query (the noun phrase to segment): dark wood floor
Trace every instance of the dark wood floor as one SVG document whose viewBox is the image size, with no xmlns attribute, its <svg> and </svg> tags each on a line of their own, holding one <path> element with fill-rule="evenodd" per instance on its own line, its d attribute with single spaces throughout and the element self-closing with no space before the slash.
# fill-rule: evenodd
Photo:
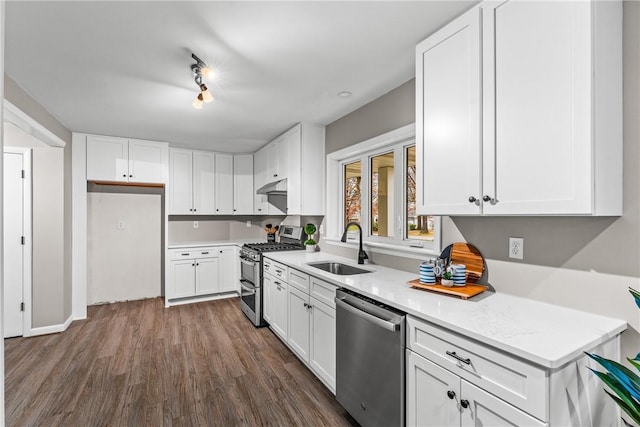
<svg viewBox="0 0 640 427">
<path fill-rule="evenodd" d="M 124 426 L 199 425 L 347 426 L 356 424 L 337 402 L 333 396 L 295 356 L 267 328 L 255 329 L 241 312 L 237 298 L 181 306 L 165 309 L 160 298 L 147 300 L 88 307 L 88 320 L 74 322 L 65 333 L 38 337 L 6 339 L 5 347 L 6 422 L 8 426 Z"/>
</svg>

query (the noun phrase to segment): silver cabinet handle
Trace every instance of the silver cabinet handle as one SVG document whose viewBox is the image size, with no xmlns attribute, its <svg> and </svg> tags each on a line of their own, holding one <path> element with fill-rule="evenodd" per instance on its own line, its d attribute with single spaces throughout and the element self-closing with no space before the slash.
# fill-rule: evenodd
<svg viewBox="0 0 640 427">
<path fill-rule="evenodd" d="M 452 357 L 459 361 L 468 365 L 472 364 L 471 363 L 471 360 L 468 358 L 465 359 L 456 354 L 456 352 L 445 351 L 447 355 Z"/>
<path fill-rule="evenodd" d="M 204 254 L 209 254 L 208 250 L 207 252 L 201 252 L 201 254 L 206 255 Z"/>
</svg>

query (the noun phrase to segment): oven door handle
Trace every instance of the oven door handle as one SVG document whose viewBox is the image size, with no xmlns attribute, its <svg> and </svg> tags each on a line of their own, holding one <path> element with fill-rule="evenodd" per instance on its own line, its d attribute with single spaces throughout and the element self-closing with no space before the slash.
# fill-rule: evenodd
<svg viewBox="0 0 640 427">
<path fill-rule="evenodd" d="M 255 267 L 256 263 L 256 262 L 252 260 L 248 260 L 244 258 L 241 257 L 240 260 L 240 262 L 251 267 Z"/>
<path fill-rule="evenodd" d="M 256 288 L 250 281 L 243 279 L 241 279 L 240 282 L 241 287 L 246 290 L 254 294 L 256 293 Z M 249 286 L 245 285 L 247 284 L 251 285 Z"/>
</svg>

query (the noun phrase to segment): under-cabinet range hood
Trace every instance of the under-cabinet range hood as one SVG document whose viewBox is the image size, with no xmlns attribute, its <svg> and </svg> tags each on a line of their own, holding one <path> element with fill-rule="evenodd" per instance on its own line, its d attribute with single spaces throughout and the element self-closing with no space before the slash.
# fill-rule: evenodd
<svg viewBox="0 0 640 427">
<path fill-rule="evenodd" d="M 257 189 L 256 193 L 261 195 L 276 196 L 287 196 L 287 178 L 283 179 L 266 184 L 258 189 Z"/>
</svg>

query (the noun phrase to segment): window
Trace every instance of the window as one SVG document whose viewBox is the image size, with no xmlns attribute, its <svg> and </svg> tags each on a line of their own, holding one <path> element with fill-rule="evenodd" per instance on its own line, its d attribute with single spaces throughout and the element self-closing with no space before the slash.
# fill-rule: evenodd
<svg viewBox="0 0 640 427">
<path fill-rule="evenodd" d="M 361 222 L 361 190 L 362 170 L 360 161 L 350 163 L 343 165 L 344 198 L 344 216 L 343 220 L 345 225 L 350 222 Z"/>
<path fill-rule="evenodd" d="M 434 254 L 440 251 L 439 232 L 440 217 L 417 215 L 416 195 L 418 187 L 416 180 L 416 158 L 415 135 L 412 125 L 330 154 L 328 158 L 327 231 L 327 239 L 339 240 L 347 223 L 356 222 L 361 225 L 365 242 L 371 246 L 377 246 L 389 251 L 415 252 L 420 255 L 425 253 Z M 349 240 L 358 239 L 357 227 L 346 235 Z"/>
<path fill-rule="evenodd" d="M 393 236 L 393 229 L 394 211 L 393 200 L 394 178 L 394 152 L 371 157 L 370 192 L 370 205 L 371 209 L 370 216 L 370 227 L 371 235 L 387 237 Z"/>
<path fill-rule="evenodd" d="M 434 220 L 433 216 L 416 215 L 416 151 L 415 144 L 406 148 L 406 209 L 405 238 L 410 239 L 433 241 L 435 237 Z"/>
</svg>

